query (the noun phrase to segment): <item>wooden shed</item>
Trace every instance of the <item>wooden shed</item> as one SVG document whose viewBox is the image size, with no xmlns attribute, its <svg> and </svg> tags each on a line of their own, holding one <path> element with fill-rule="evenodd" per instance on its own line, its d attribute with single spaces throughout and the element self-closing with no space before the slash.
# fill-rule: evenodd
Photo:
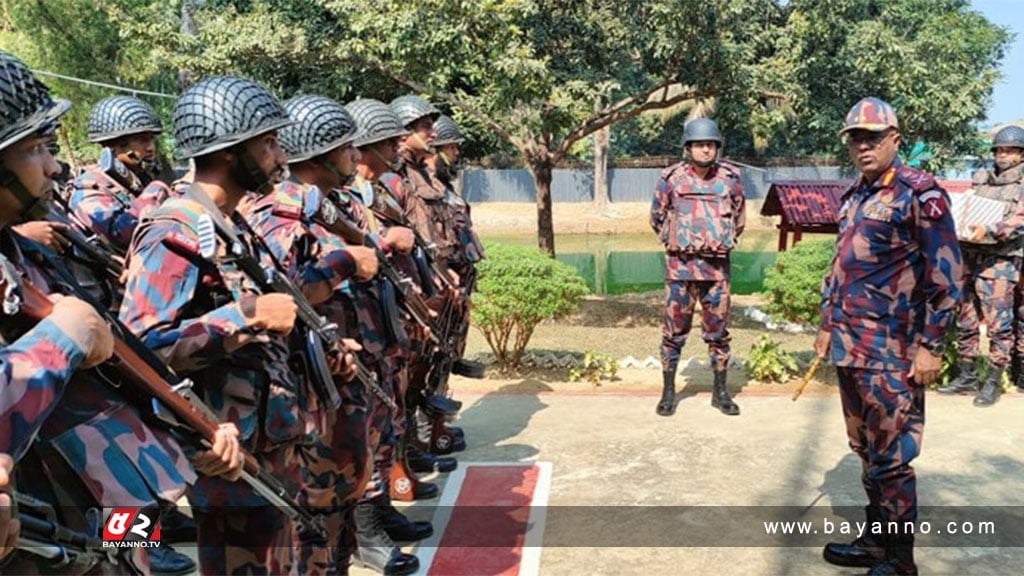
<svg viewBox="0 0 1024 576">
<path fill-rule="evenodd" d="M 804 233 L 813 233 L 836 234 L 838 230 L 838 215 L 842 196 L 852 181 L 834 180 L 825 181 L 811 180 L 780 180 L 771 182 L 769 190 L 761 209 L 761 216 L 780 216 L 778 248 L 779 252 L 784 252 L 787 248 L 789 233 L 793 234 L 793 246 L 801 240 Z M 940 180 L 940 184 L 951 194 L 963 192 L 971 188 L 971 183 L 967 181 Z"/>
</svg>

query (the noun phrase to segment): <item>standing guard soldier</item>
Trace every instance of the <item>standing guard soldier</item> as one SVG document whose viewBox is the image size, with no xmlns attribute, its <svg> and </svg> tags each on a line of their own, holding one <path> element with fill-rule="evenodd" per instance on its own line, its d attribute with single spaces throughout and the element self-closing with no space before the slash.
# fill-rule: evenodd
<svg viewBox="0 0 1024 576">
<path fill-rule="evenodd" d="M 235 210 L 248 192 L 268 193 L 285 174 L 287 160 L 277 138 L 277 131 L 291 122 L 278 102 L 263 87 L 238 77 L 208 77 L 184 91 L 174 106 L 173 127 L 181 157 L 195 161 L 194 182 L 185 188 L 183 197 L 171 197 L 140 223 L 131 245 L 122 320 L 178 373 L 193 380 L 198 394 L 221 420 L 237 424 L 244 447 L 291 490 L 300 483 L 296 448 L 316 434 L 315 423 L 304 407 L 311 394 L 291 366 L 288 336 L 296 319 L 296 303 L 288 294 L 263 294 L 238 265 L 237 258 L 250 254 L 265 267 L 276 265 L 270 255 Z M 190 499 L 197 526 L 200 569 L 203 574 L 282 573 L 291 570 L 291 529 L 289 520 L 246 485 L 202 477 L 195 485 Z M 228 233 L 238 238 L 227 242 Z"/>
<path fill-rule="evenodd" d="M 869 532 L 848 545 L 831 543 L 824 548 L 824 560 L 836 565 L 870 567 L 868 574 L 918 574 L 913 555 L 914 533 L 906 527 L 917 520 L 916 478 L 911 462 L 920 452 L 924 421 L 925 388 L 937 378 L 941 365 L 946 330 L 952 322 L 961 287 L 961 257 L 947 195 L 930 174 L 902 165 L 897 156 L 901 139 L 897 117 L 890 104 L 875 98 L 864 98 L 849 111 L 842 132 L 852 161 L 862 175 L 843 195 L 835 257 L 823 285 L 821 326 L 813 346 L 819 356 L 829 355 L 838 372 L 841 399 L 850 446 L 862 461 L 862 482 L 870 502 L 866 508 Z"/>
<path fill-rule="evenodd" d="M 651 226 L 666 249 L 666 300 L 661 349 L 663 376 L 663 393 L 656 410 L 659 415 L 670 416 L 675 413 L 675 379 L 681 352 L 691 328 L 696 303 L 700 301 L 702 313 L 702 337 L 708 345 L 714 377 L 714 385 L 711 404 L 727 415 L 737 415 L 741 412 L 727 390 L 727 367 L 730 355 L 728 324 L 730 312 L 730 254 L 744 228 L 744 193 L 738 169 L 718 160 L 724 142 L 717 125 L 712 119 L 698 118 L 688 122 L 684 128 L 683 145 L 690 160 L 665 168 L 656 187 L 650 214 Z"/>
<path fill-rule="evenodd" d="M 137 98 L 126 96 L 114 96 L 102 100 L 95 105 L 90 114 L 87 127 L 89 141 L 104 146 L 101 162 L 87 167 L 75 181 L 68 203 L 70 209 L 78 219 L 122 254 L 126 251 L 139 219 L 166 199 L 171 191 L 166 184 L 155 179 L 158 171 L 156 138 L 162 131 L 160 120 L 150 106 Z"/>
<path fill-rule="evenodd" d="M 974 225 L 971 239 L 961 242 L 964 265 L 964 288 L 957 320 L 957 347 L 960 359 L 961 374 L 946 386 L 940 387 L 938 391 L 945 394 L 976 393 L 973 404 L 979 407 L 991 406 L 998 401 L 1002 391 L 1002 378 L 1013 357 L 1015 325 L 1020 322 L 1015 310 L 1015 300 L 1020 291 L 1021 261 L 1024 256 L 1024 227 L 1016 233 L 1002 234 L 997 241 L 984 226 Z M 1021 162 L 1024 151 L 1024 129 L 1011 125 L 997 133 L 992 144 L 995 161 L 995 168 L 978 170 L 972 178 L 975 196 L 1000 201 L 1005 207 L 1003 223 L 991 227 L 992 232 L 1001 228 L 1004 221 L 1010 223 L 1018 203 L 1024 203 L 1024 166 Z M 980 392 L 976 360 L 979 350 L 979 313 L 986 323 L 990 342 L 989 373 Z"/>
<path fill-rule="evenodd" d="M 103 523 L 102 510 L 123 507 L 165 509 L 173 505 L 196 478 L 184 451 L 167 431 L 149 426 L 116 380 L 116 372 L 90 370 L 110 358 L 115 341 L 110 328 L 94 306 L 75 296 L 83 293 L 61 261 L 43 246 L 11 233 L 7 226 L 18 217 L 34 219 L 46 213 L 59 167 L 49 151 L 56 120 L 70 107 L 67 101 L 52 101 L 45 86 L 33 77 L 27 66 L 9 54 L 0 52 L 0 241 L 0 275 L 4 281 L 5 304 L 0 323 L 0 452 L 12 455 L 17 489 L 54 507 L 57 523 L 92 537 Z M 213 451 L 196 453 L 193 463 L 199 472 L 236 477 L 241 470 L 235 426 L 221 425 Z M 24 282 L 59 299 L 48 317 L 25 331 L 25 320 L 19 317 L 19 289 Z M 152 566 L 171 573 L 190 572 L 195 566 L 187 557 L 169 558 L 170 547 L 146 549 Z M 121 556 L 119 566 L 104 565 L 94 568 L 105 573 L 146 573 L 147 565 L 137 549 Z M 6 569 L 13 574 L 55 570 L 44 561 L 19 554 Z M 88 570 L 89 566 L 64 567 L 61 571 Z"/>
</svg>

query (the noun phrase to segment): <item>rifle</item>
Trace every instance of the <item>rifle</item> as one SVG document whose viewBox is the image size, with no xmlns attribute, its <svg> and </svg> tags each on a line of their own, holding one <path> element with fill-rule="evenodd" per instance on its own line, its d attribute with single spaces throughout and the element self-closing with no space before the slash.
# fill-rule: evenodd
<svg viewBox="0 0 1024 576">
<path fill-rule="evenodd" d="M 99 163 L 99 167 L 101 171 L 131 193 L 135 198 L 143 191 L 143 185 L 140 179 L 132 172 L 117 158 L 112 149 L 104 147 L 101 152 Z"/>
<path fill-rule="evenodd" d="M 207 196 L 193 184 L 187 194 L 202 205 L 213 221 L 215 230 L 229 246 L 234 261 L 245 275 L 254 282 L 262 293 L 278 293 L 290 295 L 297 307 L 297 318 L 305 330 L 304 341 L 306 352 L 305 356 L 311 372 L 310 383 L 321 404 L 334 411 L 341 407 L 342 401 L 326 359 L 328 351 L 332 354 L 343 354 L 339 339 L 338 326 L 319 314 L 305 296 L 282 271 L 282 266 L 273 258 L 273 254 L 262 238 L 241 218 L 236 219 L 238 224 L 247 230 L 274 260 L 274 266 L 264 268 L 248 251 Z M 392 409 L 397 409 L 395 402 L 379 385 L 374 374 L 353 354 L 353 362 L 356 368 L 356 379 Z"/>
<path fill-rule="evenodd" d="M 15 491 L 12 495 L 17 506 L 17 517 L 20 523 L 20 532 L 17 544 L 18 550 L 49 560 L 49 568 L 65 568 L 73 565 L 92 566 L 104 562 L 115 565 L 119 563 L 117 549 L 104 547 L 101 538 L 73 530 L 58 523 L 55 510 L 47 503 Z"/>
<path fill-rule="evenodd" d="M 126 327 L 107 310 L 76 288 L 75 282 L 58 266 L 51 266 L 71 294 L 91 304 L 101 316 L 110 323 L 115 336 L 113 357 L 105 365 L 117 371 L 123 381 L 131 385 L 140 393 L 151 398 L 152 413 L 163 422 L 183 432 L 189 432 L 200 437 L 202 445 L 211 446 L 220 423 L 217 418 L 193 392 L 191 380 L 178 378 Z M 326 537 L 326 530 L 321 519 L 296 501 L 276 478 L 265 471 L 251 454 L 244 453 L 244 466 L 241 479 L 257 493 L 305 529 Z M 52 313 L 53 305 L 47 296 L 36 287 L 25 281 L 13 286 L 16 276 L 5 274 L 0 281 L 0 291 L 4 296 L 4 310 L 10 314 L 20 314 L 34 324 L 43 320 Z"/>
<path fill-rule="evenodd" d="M 425 261 L 427 270 L 423 270 L 423 264 L 418 261 L 417 265 L 427 278 L 437 278 L 443 289 L 455 291 L 458 287 L 453 284 L 446 265 L 437 258 L 436 245 L 427 243 L 415 228 L 402 213 L 390 209 L 386 202 L 374 202 L 370 209 L 381 218 L 395 222 L 402 226 L 409 228 L 413 232 L 416 249 L 420 254 L 414 255 L 414 259 L 420 258 Z"/>
<path fill-rule="evenodd" d="M 115 282 L 119 282 L 123 269 L 123 257 L 112 245 L 94 233 L 90 233 L 88 237 L 83 234 L 78 230 L 88 230 L 88 227 L 77 218 L 63 199 L 59 199 L 58 203 L 63 209 L 63 213 L 51 206 L 49 212 L 49 219 L 66 224 L 68 229 L 57 231 L 61 236 L 75 247 L 88 259 L 103 269 Z M 122 259 L 121 261 L 115 259 L 114 255 Z"/>
<path fill-rule="evenodd" d="M 398 295 L 402 308 L 419 324 L 428 331 L 432 340 L 439 342 L 436 327 L 431 317 L 429 308 L 421 295 L 417 293 L 410 279 L 403 279 L 387 257 L 380 245 L 369 235 L 362 232 L 356 225 L 337 213 L 337 209 L 329 198 L 324 197 L 313 218 L 314 222 L 343 239 L 349 244 L 365 246 L 375 250 L 379 264 L 378 273 L 386 281 L 393 285 Z"/>
</svg>

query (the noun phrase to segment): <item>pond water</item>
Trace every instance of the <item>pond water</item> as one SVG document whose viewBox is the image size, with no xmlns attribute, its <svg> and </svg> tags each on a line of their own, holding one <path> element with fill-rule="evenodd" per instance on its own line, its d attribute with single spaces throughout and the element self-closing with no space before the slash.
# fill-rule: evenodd
<svg viewBox="0 0 1024 576">
<path fill-rule="evenodd" d="M 595 294 L 610 295 L 661 290 L 664 285 L 664 252 L 653 233 L 649 235 L 555 235 L 557 259 L 575 267 Z M 732 271 L 732 293 L 737 294 L 750 294 L 763 290 L 764 270 L 773 264 L 777 255 L 777 232 L 773 230 L 751 230 L 741 236 L 739 246 L 731 253 Z M 515 245 L 536 246 L 536 237 L 531 236 L 485 236 L 483 240 Z"/>
</svg>

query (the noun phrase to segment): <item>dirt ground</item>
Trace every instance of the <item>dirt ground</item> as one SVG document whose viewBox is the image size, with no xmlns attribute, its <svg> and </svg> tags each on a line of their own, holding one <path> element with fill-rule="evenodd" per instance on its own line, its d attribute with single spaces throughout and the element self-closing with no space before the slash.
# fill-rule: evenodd
<svg viewBox="0 0 1024 576">
<path fill-rule="evenodd" d="M 648 222 L 650 207 L 649 203 L 611 203 L 604 212 L 589 203 L 556 203 L 553 207 L 554 229 L 557 235 L 580 234 L 650 234 L 651 230 Z M 537 214 L 536 205 L 532 203 L 490 203 L 476 203 L 472 207 L 473 224 L 481 235 L 491 236 L 527 234 L 537 234 Z M 748 200 L 746 210 L 748 227 L 752 229 L 769 229 L 775 226 L 773 219 L 759 216 L 762 200 Z"/>
<path fill-rule="evenodd" d="M 585 352 L 589 350 L 608 355 L 617 360 L 630 356 L 642 361 L 650 355 L 657 359 L 661 336 L 662 292 L 586 298 L 576 313 L 562 320 L 546 322 L 537 329 L 527 350 L 538 352 Z M 475 391 L 484 392 L 515 383 L 528 387 L 530 383 L 562 391 L 589 391 L 614 393 L 618 391 L 661 390 L 661 370 L 644 368 L 620 368 L 617 380 L 602 383 L 598 389 L 587 383 L 567 382 L 567 370 L 526 368 L 520 375 L 503 375 L 492 369 L 487 380 L 463 382 L 459 385 Z M 812 349 L 814 335 L 810 332 L 797 334 L 766 331 L 763 325 L 755 322 L 742 313 L 746 308 L 759 306 L 764 302 L 759 295 L 734 296 L 730 330 L 733 357 L 741 362 L 747 359 L 750 347 L 766 332 L 788 352 L 808 354 Z M 731 369 L 729 387 L 746 392 L 783 394 L 799 385 L 799 378 L 783 383 L 768 383 L 748 379 L 742 369 Z M 692 357 L 707 361 L 707 347 L 701 338 L 698 322 L 682 352 L 683 361 Z M 810 394 L 830 389 L 835 383 L 834 369 L 822 367 L 804 392 Z M 482 334 L 477 329 L 471 329 L 467 346 L 467 357 L 488 356 L 490 350 Z M 683 372 L 682 378 L 698 391 L 709 390 L 711 383 L 708 371 L 696 369 Z"/>
</svg>

